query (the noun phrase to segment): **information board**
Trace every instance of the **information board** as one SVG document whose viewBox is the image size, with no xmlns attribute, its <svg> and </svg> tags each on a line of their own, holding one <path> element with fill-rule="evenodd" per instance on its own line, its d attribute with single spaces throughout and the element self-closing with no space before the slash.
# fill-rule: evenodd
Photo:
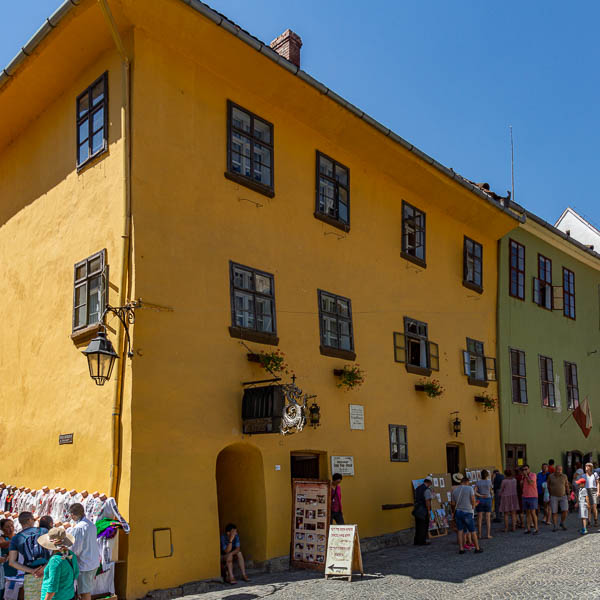
<svg viewBox="0 0 600 600">
<path fill-rule="evenodd" d="M 291 565 L 295 567 L 319 570 L 323 570 L 325 565 L 325 558 L 327 546 L 328 528 L 330 521 L 330 505 L 331 501 L 330 482 L 326 481 L 306 479 L 293 479 L 292 544 Z"/>
<path fill-rule="evenodd" d="M 353 456 L 331 456 L 331 466 L 332 474 L 338 473 L 344 476 L 355 476 L 354 465 L 354 461 Z"/>
<path fill-rule="evenodd" d="M 345 576 L 351 581 L 353 571 L 358 571 L 363 575 L 362 557 L 360 547 L 357 525 L 331 525 L 329 529 L 329 539 L 327 549 L 327 555 L 325 569 L 325 577 L 334 576 Z"/>
<path fill-rule="evenodd" d="M 365 430 L 364 405 L 353 405 L 349 405 L 350 429 L 353 430 Z"/>
</svg>

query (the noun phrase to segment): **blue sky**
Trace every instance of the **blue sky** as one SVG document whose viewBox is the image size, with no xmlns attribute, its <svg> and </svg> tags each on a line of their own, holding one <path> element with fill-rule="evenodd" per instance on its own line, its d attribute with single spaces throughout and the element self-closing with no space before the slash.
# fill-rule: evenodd
<svg viewBox="0 0 600 600">
<path fill-rule="evenodd" d="M 488 182 L 501 195 L 510 187 L 510 156 L 509 125 L 513 126 L 515 145 L 515 200 L 553 223 L 568 204 L 599 225 L 598 187 L 593 182 L 600 169 L 600 157 L 597 149 L 600 136 L 599 95 L 600 50 L 596 30 L 600 17 L 600 3 L 594 0 L 566 3 L 562 0 L 487 2 L 480 0 L 372 0 L 367 3 L 345 0 L 209 0 L 209 4 L 267 43 L 289 27 L 303 37 L 302 66 L 307 72 L 435 158 L 472 180 Z M 61 0 L 34 0 L 30 2 L 3 2 L 0 30 L 0 62 L 3 67 L 59 4 Z"/>
</svg>

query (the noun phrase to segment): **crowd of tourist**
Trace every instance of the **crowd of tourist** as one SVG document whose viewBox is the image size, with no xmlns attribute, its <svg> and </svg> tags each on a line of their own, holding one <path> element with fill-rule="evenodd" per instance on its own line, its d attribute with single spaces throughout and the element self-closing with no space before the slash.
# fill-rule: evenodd
<svg viewBox="0 0 600 600">
<path fill-rule="evenodd" d="M 481 478 L 473 484 L 461 473 L 454 474 L 452 478 L 456 485 L 452 491 L 451 499 L 452 520 L 457 533 L 459 553 L 464 554 L 466 550 L 473 550 L 477 553 L 482 552 L 479 542 L 485 530 L 487 540 L 492 538 L 491 531 L 492 513 L 495 522 L 504 523 L 503 533 L 513 532 L 523 528 L 525 534 L 539 535 L 541 524 L 552 527 L 551 531 L 566 530 L 565 521 L 570 510 L 577 510 L 581 524 L 579 533 L 585 535 L 588 531 L 588 525 L 598 526 L 598 498 L 600 494 L 600 470 L 591 463 L 586 463 L 584 467 L 579 463 L 575 463 L 571 480 L 564 474 L 562 465 L 555 466 L 554 460 L 548 460 L 538 473 L 532 472 L 527 464 L 514 469 L 507 469 L 502 473 L 497 470 L 490 474 L 487 470 L 481 470 Z M 427 532 L 431 510 L 431 480 L 427 477 L 415 493 L 415 545 L 428 545 Z"/>
</svg>

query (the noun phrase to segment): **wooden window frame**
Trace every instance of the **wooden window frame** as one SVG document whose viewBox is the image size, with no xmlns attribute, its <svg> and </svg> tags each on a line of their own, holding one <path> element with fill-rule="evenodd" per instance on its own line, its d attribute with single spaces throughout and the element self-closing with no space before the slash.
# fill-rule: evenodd
<svg viewBox="0 0 600 600">
<path fill-rule="evenodd" d="M 433 370 L 439 371 L 439 345 L 428 338 L 428 324 L 409 317 L 404 316 L 404 332 L 393 332 L 394 354 L 394 361 L 400 363 L 404 363 L 407 372 L 426 376 L 430 376 Z M 427 366 L 408 364 L 406 351 L 409 339 L 421 340 L 425 342 L 427 355 Z M 408 332 L 408 322 L 412 322 L 426 327 L 426 337 Z"/>
<path fill-rule="evenodd" d="M 509 258 L 508 262 L 509 270 L 509 296 L 524 301 L 525 297 L 526 250 L 526 246 L 512 239 L 509 239 Z M 516 293 L 513 295 L 512 284 L 512 279 L 513 271 L 516 275 Z M 519 251 L 521 248 L 523 252 L 523 269 L 519 269 Z M 519 293 L 519 280 L 522 276 L 522 297 Z M 512 263 L 513 255 L 516 250 L 516 267 L 513 267 Z"/>
<path fill-rule="evenodd" d="M 320 344 L 320 352 L 322 355 L 350 360 L 356 360 L 353 320 L 352 304 L 350 299 L 318 288 L 317 293 L 319 322 Z M 323 322 L 322 298 L 323 294 L 332 298 L 336 301 L 340 300 L 348 303 L 349 318 L 342 317 L 337 314 L 331 313 L 325 313 L 326 315 L 336 319 L 336 327 L 338 334 L 338 347 L 325 345 Z M 351 350 L 343 349 L 339 347 L 340 331 L 340 322 L 349 322 Z"/>
<path fill-rule="evenodd" d="M 350 169 L 346 166 L 318 150 L 316 152 L 316 193 L 314 217 L 333 226 L 346 232 L 350 230 Z M 339 216 L 339 188 L 345 189 L 347 194 L 347 201 L 348 219 L 347 223 L 338 217 L 334 217 L 325 213 L 320 210 L 320 180 L 322 177 L 334 185 L 335 193 L 335 204 L 336 212 Z M 320 158 L 331 161 L 334 167 L 334 178 L 330 177 L 321 173 L 320 168 Z M 335 176 L 335 171 L 338 167 L 347 171 L 347 185 L 339 184 Z"/>
<path fill-rule="evenodd" d="M 72 329 L 72 337 L 84 334 L 90 329 L 96 330 L 101 323 L 103 314 L 107 304 L 108 276 L 107 253 L 106 249 L 103 249 L 74 264 L 74 270 L 73 303 Z M 89 285 L 90 279 L 100 276 L 101 288 L 99 310 L 100 319 L 93 323 L 89 323 Z M 77 309 L 84 306 L 86 307 L 86 319 L 84 324 L 80 325 L 76 325 L 76 315 Z M 77 289 L 85 286 L 85 292 L 86 300 L 85 304 L 76 305 L 76 297 Z M 87 265 L 96 259 L 100 259 L 100 269 L 89 273 Z M 78 269 L 86 264 L 86 273 L 85 277 L 77 279 L 77 273 Z"/>
<path fill-rule="evenodd" d="M 268 345 L 278 345 L 279 341 L 277 334 L 276 301 L 276 294 L 273 274 L 229 260 L 229 267 L 230 291 L 231 316 L 231 325 L 229 329 L 231 337 L 252 341 Z M 246 294 L 251 294 L 254 298 L 254 321 L 255 327 L 258 322 L 256 297 L 265 298 L 269 299 L 272 304 L 272 312 L 273 332 L 261 331 L 255 328 L 242 327 L 236 324 L 235 293 L 236 289 Z M 239 268 L 251 272 L 254 280 L 257 275 L 269 278 L 271 282 L 272 294 L 270 295 L 256 291 L 256 284 L 253 290 L 236 287 L 234 283 L 234 268 Z"/>
<path fill-rule="evenodd" d="M 553 269 L 552 260 L 538 252 L 537 266 L 538 264 L 538 277 L 533 279 L 533 290 L 532 299 L 535 304 L 546 310 L 552 311 L 554 308 L 553 294 L 554 287 L 552 284 L 553 275 L 552 270 Z M 546 298 L 546 294 L 549 294 L 550 306 L 546 306 L 546 302 L 542 303 L 542 285 L 544 289 L 545 287 L 544 298 Z M 547 278 L 547 274 L 549 271 L 549 281 Z"/>
<path fill-rule="evenodd" d="M 105 72 L 81 93 L 76 97 L 76 164 L 78 173 L 91 162 L 108 151 L 109 109 L 108 71 Z M 94 133 L 99 133 L 100 129 L 94 132 L 92 126 L 94 114 L 100 110 L 102 107 L 104 111 L 103 134 L 103 148 L 92 154 L 92 142 Z M 80 135 L 80 126 L 88 121 L 88 157 L 82 162 L 79 161 L 79 149 L 81 144 Z M 104 97 L 100 104 L 95 107 L 92 104 L 92 91 L 100 82 L 104 82 Z M 82 117 L 79 116 L 79 101 L 87 95 L 88 97 L 88 109 L 86 115 Z"/>
<path fill-rule="evenodd" d="M 421 267 L 426 268 L 427 265 L 426 260 L 426 213 L 417 208 L 404 200 L 402 202 L 402 229 L 401 252 L 401 256 L 405 259 Z M 405 216 L 405 208 L 411 209 L 422 216 L 422 225 L 420 229 L 423 241 L 422 245 L 423 249 L 423 259 L 409 252 L 407 246 L 407 234 L 405 230 L 407 222 L 407 218 Z M 417 227 L 415 224 L 415 232 L 417 231 Z M 415 246 L 415 251 L 419 246 Z"/>
<path fill-rule="evenodd" d="M 483 293 L 483 245 L 466 236 L 464 236 L 463 247 L 463 286 L 479 293 Z M 477 264 L 479 265 L 480 283 L 478 283 L 474 280 L 468 280 L 468 262 L 470 258 L 473 262 L 473 274 L 475 275 L 476 270 L 475 268 Z M 481 256 L 477 257 L 475 251 L 478 246 L 480 255 Z M 471 252 L 469 252 L 468 245 L 471 245 Z"/>
<path fill-rule="evenodd" d="M 526 354 L 524 351 L 514 348 L 509 348 L 509 362 L 511 377 L 511 398 L 513 403 L 519 405 L 527 405 L 528 403 L 527 377 Z M 520 381 L 525 380 L 525 401 L 522 400 L 522 393 L 520 383 L 519 386 L 519 399 L 515 401 L 513 383 L 516 379 Z M 514 352 L 518 355 L 518 363 L 520 368 L 521 362 L 521 356 L 524 374 L 513 372 L 513 362 L 512 358 Z"/>
<path fill-rule="evenodd" d="M 470 338 L 466 338 L 466 350 L 463 351 L 463 367 L 464 373 L 468 378 L 468 384 L 481 387 L 488 387 L 490 381 L 497 381 L 496 358 L 485 356 L 484 346 L 484 342 Z M 479 358 L 482 360 L 484 379 L 479 379 L 471 375 L 471 357 Z M 470 341 L 473 346 L 481 344 L 481 353 L 470 351 L 469 346 Z"/>
<path fill-rule="evenodd" d="M 226 170 L 224 176 L 228 179 L 253 190 L 270 198 L 274 197 L 275 193 L 274 183 L 275 179 L 274 144 L 274 125 L 270 122 L 260 116 L 228 99 L 227 101 L 227 140 L 226 144 L 227 154 Z M 249 176 L 234 171 L 232 167 L 232 135 L 234 131 L 250 140 L 250 170 L 251 174 L 254 172 L 254 144 L 257 143 L 269 149 L 271 162 L 271 184 L 267 185 L 257 181 L 251 175 Z M 236 128 L 233 124 L 233 109 L 237 109 L 250 117 L 251 129 L 250 133 Z M 270 144 L 254 136 L 254 128 L 255 119 L 257 119 L 269 127 L 270 133 Z"/>
<path fill-rule="evenodd" d="M 568 361 L 564 361 L 565 377 L 565 384 L 567 392 L 567 410 L 575 410 L 579 405 L 579 396 L 578 381 L 579 381 L 577 365 Z M 575 377 L 575 381 L 573 384 L 573 370 Z"/>
<path fill-rule="evenodd" d="M 575 273 L 569 269 L 562 267 L 563 279 L 563 312 L 564 316 L 572 320 L 576 320 L 576 307 L 575 284 Z M 572 315 L 571 312 L 571 299 L 572 301 Z M 564 284 L 568 282 L 568 286 Z M 570 277 L 571 281 L 568 281 Z M 570 289 L 572 284 L 572 290 Z"/>
<path fill-rule="evenodd" d="M 544 408 L 555 409 L 556 407 L 556 394 L 554 380 L 554 375 L 553 358 L 542 355 L 538 355 L 539 372 L 540 380 L 541 403 Z M 544 404 L 544 389 L 546 385 L 548 392 L 548 404 Z M 550 366 L 551 372 L 551 379 L 544 379 L 544 375 L 548 376 L 548 363 Z M 550 401 L 550 390 L 552 393 L 552 404 Z"/>
<path fill-rule="evenodd" d="M 388 427 L 388 435 L 390 458 L 390 462 L 409 462 L 408 449 L 407 426 L 403 425 L 399 425 L 390 424 Z M 394 430 L 396 433 L 396 444 L 398 447 L 398 458 L 393 458 L 392 439 L 392 433 Z M 399 430 L 404 430 L 404 443 L 400 443 L 398 433 Z M 402 446 L 405 450 L 405 457 L 400 459 L 400 450 Z"/>
</svg>

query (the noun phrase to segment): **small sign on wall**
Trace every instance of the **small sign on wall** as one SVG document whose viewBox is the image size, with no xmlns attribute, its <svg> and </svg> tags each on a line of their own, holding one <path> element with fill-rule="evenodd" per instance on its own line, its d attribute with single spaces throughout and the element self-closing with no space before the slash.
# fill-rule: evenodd
<svg viewBox="0 0 600 600">
<path fill-rule="evenodd" d="M 349 405 L 350 429 L 353 430 L 365 430 L 364 405 L 353 405 Z"/>
<path fill-rule="evenodd" d="M 74 434 L 72 433 L 68 433 L 70 434 L 60 434 L 59 437 L 59 445 L 69 444 L 73 444 L 73 438 Z"/>
<path fill-rule="evenodd" d="M 331 459 L 332 474 L 337 473 L 341 474 L 343 476 L 355 476 L 354 463 L 353 456 L 332 456 Z"/>
</svg>

